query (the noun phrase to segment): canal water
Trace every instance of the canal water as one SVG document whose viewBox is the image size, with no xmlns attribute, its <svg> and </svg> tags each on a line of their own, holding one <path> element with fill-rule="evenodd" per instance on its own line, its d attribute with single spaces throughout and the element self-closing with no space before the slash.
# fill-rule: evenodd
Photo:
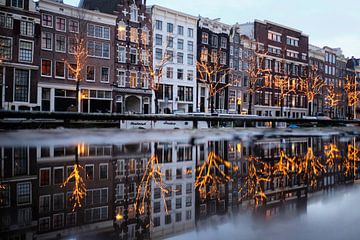
<svg viewBox="0 0 360 240">
<path fill-rule="evenodd" d="M 339 128 L 283 129 L 250 129 L 219 129 L 158 131 L 105 129 L 71 129 L 4 131 L 0 133 L 0 239 L 304 239 L 359 239 L 360 209 L 357 204 L 360 197 L 360 128 Z"/>
</svg>

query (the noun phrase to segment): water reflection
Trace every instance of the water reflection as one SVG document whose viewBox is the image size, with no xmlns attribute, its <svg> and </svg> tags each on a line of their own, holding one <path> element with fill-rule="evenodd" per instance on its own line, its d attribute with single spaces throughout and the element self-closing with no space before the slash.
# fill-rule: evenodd
<svg viewBox="0 0 360 240">
<path fill-rule="evenodd" d="M 335 136 L 327 138 L 299 138 L 263 139 L 252 142 L 240 141 L 209 141 L 205 143 L 193 144 L 181 142 L 147 142 L 135 144 L 111 145 L 91 145 L 83 143 L 73 146 L 1 147 L 0 211 L 1 215 L 0 224 L 1 237 L 5 239 L 14 239 L 51 238 L 80 236 L 84 238 L 153 239 L 177 235 L 190 230 L 205 228 L 229 219 L 233 219 L 250 214 L 256 218 L 268 220 L 280 215 L 291 216 L 306 211 L 306 200 L 309 195 L 324 189 L 331 189 L 335 186 L 354 182 L 359 176 L 360 146 L 356 137 L 345 139 Z"/>
</svg>

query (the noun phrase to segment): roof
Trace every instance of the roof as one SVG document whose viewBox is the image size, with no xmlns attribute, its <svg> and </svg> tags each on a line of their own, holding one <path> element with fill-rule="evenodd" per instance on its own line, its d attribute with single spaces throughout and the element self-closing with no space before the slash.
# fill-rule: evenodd
<svg viewBox="0 0 360 240">
<path fill-rule="evenodd" d="M 97 10 L 104 13 L 114 14 L 114 10 L 115 12 L 117 9 L 118 0 L 80 0 L 79 5 L 79 7 L 91 10 Z"/>
</svg>

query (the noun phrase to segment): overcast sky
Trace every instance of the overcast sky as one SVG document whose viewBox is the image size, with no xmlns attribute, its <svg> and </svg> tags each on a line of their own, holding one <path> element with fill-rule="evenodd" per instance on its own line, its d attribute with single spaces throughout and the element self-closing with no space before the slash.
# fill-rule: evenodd
<svg viewBox="0 0 360 240">
<path fill-rule="evenodd" d="M 268 20 L 301 30 L 310 37 L 310 43 L 318 46 L 341 47 L 346 57 L 360 57 L 360 0 L 256 0 L 156 0 L 147 0 L 148 5 L 156 4 L 197 16 L 199 15 L 211 18 L 220 18 L 224 23 L 233 24 L 237 22 L 242 23 L 252 21 L 255 19 L 264 20 Z M 78 4 L 79 0 L 64 0 L 64 2 L 74 5 Z"/>
</svg>

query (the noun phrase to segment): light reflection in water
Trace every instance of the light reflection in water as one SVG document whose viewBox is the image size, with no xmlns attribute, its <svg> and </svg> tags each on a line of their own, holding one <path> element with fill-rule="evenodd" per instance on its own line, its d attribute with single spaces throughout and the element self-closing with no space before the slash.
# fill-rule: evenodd
<svg viewBox="0 0 360 240">
<path fill-rule="evenodd" d="M 346 141 L 340 141 L 338 136 L 329 139 L 309 138 L 268 139 L 261 142 L 225 141 L 211 141 L 202 144 L 172 143 L 143 143 L 127 145 L 88 145 L 83 143 L 74 146 L 5 147 L 1 148 L 0 210 L 2 218 L 0 231 L 10 237 L 17 233 L 11 230 L 11 226 L 20 224 L 24 233 L 42 236 L 70 236 L 66 234 L 83 234 L 93 229 L 94 224 L 98 224 L 96 232 L 111 236 L 122 239 L 137 239 L 162 237 L 202 226 L 201 222 L 215 215 L 238 214 L 249 211 L 264 214 L 268 220 L 276 213 L 272 205 L 304 200 L 312 193 L 346 183 L 354 182 L 359 176 L 360 148 L 356 138 Z"/>
</svg>

